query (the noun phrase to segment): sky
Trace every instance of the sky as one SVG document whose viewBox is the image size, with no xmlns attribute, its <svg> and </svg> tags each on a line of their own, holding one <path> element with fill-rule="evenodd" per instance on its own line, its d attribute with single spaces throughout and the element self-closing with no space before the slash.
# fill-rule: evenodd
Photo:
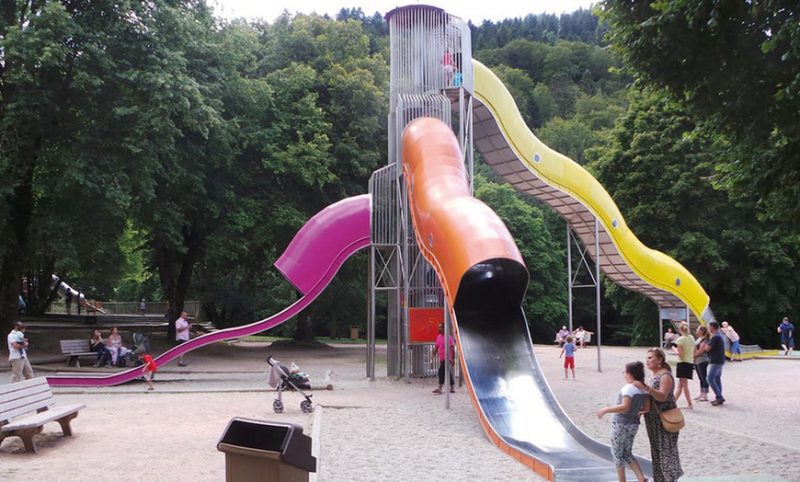
<svg viewBox="0 0 800 482">
<path fill-rule="evenodd" d="M 360 7 L 365 14 L 370 16 L 377 11 L 383 14 L 399 6 L 415 4 L 426 4 L 442 8 L 450 14 L 477 24 L 485 19 L 497 21 L 507 18 L 522 17 L 528 14 L 549 13 L 569 13 L 582 7 L 588 8 L 599 0 L 497 0 L 486 2 L 479 2 L 472 0 L 434 0 L 419 2 L 412 0 L 403 1 L 391 0 L 293 0 L 209 0 L 210 4 L 215 5 L 216 14 L 228 19 L 242 17 L 250 19 L 261 18 L 271 22 L 287 9 L 290 13 L 310 13 L 327 14 L 333 17 L 343 8 L 351 8 Z"/>
</svg>

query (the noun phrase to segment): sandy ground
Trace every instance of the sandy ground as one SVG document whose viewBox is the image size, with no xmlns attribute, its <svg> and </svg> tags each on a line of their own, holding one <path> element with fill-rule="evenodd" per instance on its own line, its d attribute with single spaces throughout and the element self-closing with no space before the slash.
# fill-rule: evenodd
<svg viewBox="0 0 800 482">
<path fill-rule="evenodd" d="M 173 363 L 160 369 L 154 392 L 146 392 L 142 383 L 99 389 L 55 389 L 57 404 L 82 403 L 88 405 L 73 422 L 74 437 L 62 438 L 58 424 L 51 422 L 37 438 L 38 454 L 24 453 L 19 438 L 5 439 L 0 446 L 0 480 L 82 481 L 99 479 L 217 481 L 225 478 L 225 455 L 215 447 L 230 418 L 239 417 L 301 424 L 309 436 L 316 433 L 319 456 L 317 479 L 321 481 L 410 480 L 543 480 L 493 446 L 482 432 L 464 386 L 451 396 L 451 409 L 444 409 L 445 396 L 432 394 L 435 379 L 413 379 L 410 384 L 385 377 L 385 353 L 379 350 L 376 382 L 365 379 L 365 347 L 342 346 L 324 350 L 277 350 L 251 343 L 207 347 L 187 355 L 188 368 L 179 368 Z M 800 429 L 797 396 L 800 391 L 800 362 L 776 359 L 727 364 L 722 377 L 728 403 L 718 408 L 705 403 L 686 413 L 688 424 L 679 437 L 685 480 L 730 481 L 800 481 Z M 598 373 L 596 348 L 577 351 L 577 381 L 565 381 L 555 346 L 536 346 L 537 356 L 560 403 L 579 427 L 593 437 L 607 441 L 610 420 L 597 420 L 594 414 L 599 407 L 611 403 L 622 382 L 622 368 L 627 361 L 644 358 L 644 348 L 602 348 L 602 372 Z M 300 394 L 284 394 L 285 414 L 272 413 L 274 394 L 267 386 L 267 352 L 286 363 L 295 360 L 315 384 L 333 383 L 335 389 L 312 392 L 317 413 L 305 415 L 299 410 Z M 642 427 L 634 448 L 639 455 L 650 456 L 646 433 Z M 40 365 L 37 375 L 64 368 L 63 363 Z M 0 384 L 9 382 L 10 372 L 0 372 Z"/>
</svg>

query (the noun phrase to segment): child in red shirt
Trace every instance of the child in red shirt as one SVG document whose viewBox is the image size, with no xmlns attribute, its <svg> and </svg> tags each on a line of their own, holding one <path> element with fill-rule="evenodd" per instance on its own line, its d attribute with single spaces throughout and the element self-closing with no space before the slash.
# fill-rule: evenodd
<svg viewBox="0 0 800 482">
<path fill-rule="evenodd" d="M 142 374 L 145 380 L 148 385 L 148 390 L 154 390 L 152 379 L 154 374 L 157 370 L 157 365 L 152 357 L 146 352 L 139 353 L 139 358 L 143 363 L 143 367 Z"/>
</svg>

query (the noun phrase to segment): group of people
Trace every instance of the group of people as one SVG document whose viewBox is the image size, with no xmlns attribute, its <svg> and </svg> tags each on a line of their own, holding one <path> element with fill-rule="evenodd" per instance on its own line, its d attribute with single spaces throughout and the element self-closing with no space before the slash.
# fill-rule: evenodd
<svg viewBox="0 0 800 482">
<path fill-rule="evenodd" d="M 698 326 L 695 339 L 690 333 L 688 324 L 683 322 L 678 325 L 678 336 L 671 341 L 671 346 L 679 357 L 674 376 L 670 365 L 666 361 L 666 352 L 661 348 L 649 348 L 644 364 L 638 361 L 626 364 L 624 374 L 625 384 L 617 395 L 615 404 L 600 409 L 597 413 L 598 419 L 609 413 L 614 414 L 611 431 L 611 449 L 619 479 L 625 481 L 625 464 L 629 465 L 640 482 L 646 480 L 640 467 L 632 453 L 633 442 L 643 414 L 650 444 L 654 481 L 677 481 L 683 474 L 678 449 L 678 432 L 667 431 L 661 421 L 661 413 L 677 407 L 680 397 L 687 399 L 685 409 L 693 409 L 693 401 L 708 401 L 709 386 L 716 396 L 711 406 L 722 406 L 725 402 L 721 381 L 722 369 L 725 362 L 725 346 L 722 338 L 724 329 L 733 328 L 726 322 L 721 326 L 713 320 L 707 326 Z M 692 400 L 688 384 L 695 370 L 700 380 L 701 394 Z M 645 381 L 644 367 L 650 372 L 650 377 Z"/>
<path fill-rule="evenodd" d="M 626 481 L 625 464 L 629 465 L 640 482 L 647 480 L 632 451 L 634 440 L 640 425 L 640 417 L 644 416 L 646 430 L 650 442 L 653 476 L 656 481 L 677 481 L 683 474 L 678 449 L 678 432 L 668 432 L 661 423 L 660 413 L 677 407 L 677 398 L 673 391 L 679 386 L 672 373 L 664 352 L 661 348 L 651 348 L 647 353 L 646 363 L 638 361 L 629 363 L 625 366 L 624 377 L 626 383 L 619 392 L 614 405 L 607 406 L 598 410 L 596 416 L 600 418 L 609 413 L 614 414 L 611 427 L 611 451 L 620 481 Z M 651 372 L 649 380 L 645 380 L 645 366 Z"/>
<path fill-rule="evenodd" d="M 678 362 L 676 366 L 676 377 L 678 381 L 674 396 L 676 403 L 683 395 L 687 404 L 685 408 L 694 409 L 693 401 L 707 402 L 709 389 L 714 393 L 714 400 L 710 401 L 712 406 L 719 406 L 725 403 L 722 386 L 722 372 L 725 361 L 725 345 L 723 336 L 727 336 L 731 342 L 731 361 L 741 361 L 741 351 L 738 347 L 739 337 L 735 330 L 727 321 L 723 321 L 721 327 L 717 321 L 710 321 L 707 326 L 698 326 L 693 337 L 686 322 L 679 323 L 679 335 L 672 344 L 672 349 L 678 356 Z M 696 398 L 691 397 L 689 383 L 696 371 L 698 376 L 700 388 L 700 393 Z"/>
<path fill-rule="evenodd" d="M 108 368 L 112 366 L 122 367 L 126 365 L 126 358 L 132 351 L 123 345 L 122 338 L 117 327 L 113 327 L 107 339 L 103 339 L 101 331 L 98 329 L 93 330 L 90 340 L 90 347 L 92 351 L 97 353 L 96 359 L 94 367 L 104 366 Z"/>
<path fill-rule="evenodd" d="M 573 338 L 568 341 L 575 343 L 576 347 L 585 348 L 587 342 L 594 333 L 584 329 L 584 327 L 580 326 L 572 332 L 569 331 L 565 325 L 556 333 L 555 340 L 561 348 L 567 342 L 569 337 Z"/>
<path fill-rule="evenodd" d="M 108 368 L 114 366 L 123 367 L 127 364 L 126 359 L 134 351 L 124 346 L 122 337 L 117 327 L 113 327 L 105 340 L 100 329 L 93 330 L 89 340 L 91 352 L 96 353 L 94 367 L 104 366 Z M 25 334 L 26 327 L 22 322 L 16 321 L 7 337 L 10 364 L 12 371 L 12 382 L 33 378 L 34 374 L 27 353 L 29 341 Z M 154 359 L 144 350 L 139 349 L 137 353 L 142 366 L 142 374 L 148 385 L 148 390 L 153 390 L 152 378 L 157 369 L 157 365 Z M 177 345 L 190 340 L 191 319 L 187 312 L 183 311 L 175 323 Z M 181 353 L 178 359 L 178 366 L 183 367 L 187 366 Z M 440 390 L 443 383 L 443 372 L 440 384 Z M 453 341 L 451 337 L 451 346 Z"/>
</svg>

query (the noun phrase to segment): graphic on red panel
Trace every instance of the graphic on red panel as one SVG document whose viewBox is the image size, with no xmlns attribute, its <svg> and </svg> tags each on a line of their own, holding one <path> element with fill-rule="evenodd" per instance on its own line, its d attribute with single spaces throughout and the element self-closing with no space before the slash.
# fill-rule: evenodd
<svg viewBox="0 0 800 482">
<path fill-rule="evenodd" d="M 410 334 L 410 341 L 413 343 L 434 342 L 438 333 L 437 328 L 439 324 L 444 323 L 444 312 L 443 308 L 409 308 Z"/>
</svg>

